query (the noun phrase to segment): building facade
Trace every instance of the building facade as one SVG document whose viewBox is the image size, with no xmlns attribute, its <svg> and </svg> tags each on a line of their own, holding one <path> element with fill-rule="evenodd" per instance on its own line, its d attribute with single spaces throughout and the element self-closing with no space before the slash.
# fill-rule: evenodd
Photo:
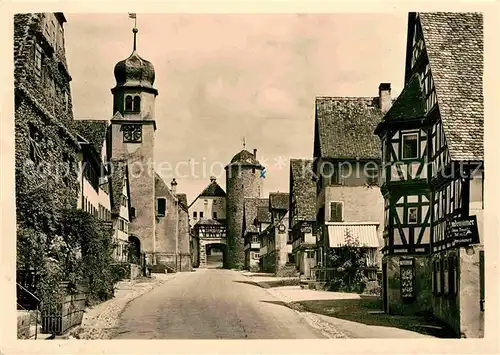
<svg viewBox="0 0 500 355">
<path fill-rule="evenodd" d="M 227 267 L 228 262 L 227 243 L 226 204 L 226 193 L 217 182 L 215 177 L 211 176 L 209 185 L 208 185 L 189 206 L 189 215 L 193 225 L 191 228 L 193 235 L 193 247 L 192 252 L 196 254 L 196 267 L 203 268 L 207 266 L 207 256 L 212 255 L 212 249 L 222 252 L 222 266 Z"/>
<path fill-rule="evenodd" d="M 289 230 L 289 194 L 277 192 L 269 194 L 269 200 L 268 209 L 270 217 L 270 223 L 266 225 L 259 234 L 261 248 L 260 253 L 260 267 L 262 272 L 274 273 L 279 276 L 284 275 L 292 275 L 296 274 L 296 269 L 294 257 L 292 250 L 292 242 Z"/>
<path fill-rule="evenodd" d="M 77 205 L 79 190 L 78 165 L 82 158 L 82 153 L 78 138 L 70 127 L 73 117 L 70 85 L 71 77 L 68 70 L 65 53 L 64 32 L 65 16 L 61 13 L 28 13 L 14 15 L 14 51 L 15 139 L 16 215 L 18 228 L 32 228 L 41 232 L 52 222 L 40 218 L 41 214 L 34 214 L 29 211 L 36 205 L 39 212 L 50 216 L 54 205 L 70 208 Z"/>
<path fill-rule="evenodd" d="M 259 269 L 260 251 L 259 226 L 259 222 L 257 216 L 259 206 L 268 203 L 267 199 L 257 198 L 245 198 L 244 204 L 243 231 L 245 259 L 245 270 L 258 271 Z"/>
<path fill-rule="evenodd" d="M 482 87 L 483 59 L 483 22 L 481 14 L 467 13 L 409 13 L 405 82 L 404 89 L 375 131 L 382 141 L 385 172 L 381 190 L 385 199 L 383 278 L 383 296 L 385 312 L 409 314 L 426 311 L 445 321 L 462 337 L 482 337 L 484 333 L 484 279 L 483 220 L 484 198 L 483 98 Z"/>
<path fill-rule="evenodd" d="M 316 265 L 316 216 L 315 212 L 316 204 L 316 185 L 312 171 L 312 160 L 308 160 L 290 159 L 290 202 L 289 221 L 290 237 L 292 241 L 292 249 L 297 269 L 302 277 L 306 279 L 313 278 L 313 270 Z"/>
<path fill-rule="evenodd" d="M 376 279 L 376 269 L 380 258 L 378 249 L 382 247 L 382 235 L 384 216 L 383 211 L 384 201 L 378 186 L 378 181 L 380 166 L 380 143 L 372 132 L 392 104 L 390 84 L 382 83 L 379 87 L 379 95 L 375 97 L 318 97 L 316 101 L 313 172 L 317 178 L 316 219 L 318 226 L 317 270 L 316 275 L 320 280 L 327 281 L 331 279 L 334 271 L 331 267 L 330 249 L 345 246 L 348 234 L 358 242 L 360 246 L 368 249 L 368 256 L 365 265 L 367 277 L 372 280 Z"/>
</svg>

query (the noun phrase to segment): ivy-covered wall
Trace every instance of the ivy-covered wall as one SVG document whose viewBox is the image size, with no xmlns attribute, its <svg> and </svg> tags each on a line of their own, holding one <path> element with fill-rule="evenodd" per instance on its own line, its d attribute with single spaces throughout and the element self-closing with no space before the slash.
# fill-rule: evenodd
<svg viewBox="0 0 500 355">
<path fill-rule="evenodd" d="M 389 313 L 407 315 L 425 314 L 432 311 L 432 306 L 431 302 L 432 294 L 432 269 L 427 256 L 416 256 L 385 256 L 382 261 L 387 263 L 387 290 Z M 414 298 L 406 299 L 402 297 L 401 286 L 401 270 L 400 259 L 414 259 Z"/>
</svg>

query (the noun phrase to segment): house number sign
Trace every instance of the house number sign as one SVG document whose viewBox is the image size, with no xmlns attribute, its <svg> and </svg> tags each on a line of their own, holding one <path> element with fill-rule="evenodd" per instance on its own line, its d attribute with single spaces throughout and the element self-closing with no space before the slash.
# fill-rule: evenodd
<svg viewBox="0 0 500 355">
<path fill-rule="evenodd" d="M 400 259 L 399 263 L 400 267 L 401 292 L 401 297 L 406 299 L 415 297 L 415 272 L 414 259 Z"/>
</svg>

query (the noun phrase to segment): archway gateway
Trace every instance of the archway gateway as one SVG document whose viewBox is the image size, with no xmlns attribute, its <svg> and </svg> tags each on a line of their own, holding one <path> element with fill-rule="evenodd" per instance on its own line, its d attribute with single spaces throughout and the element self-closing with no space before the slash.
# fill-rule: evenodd
<svg viewBox="0 0 500 355">
<path fill-rule="evenodd" d="M 205 244 L 206 254 L 206 268 L 222 268 L 227 265 L 227 246 L 222 243 L 211 243 Z"/>
<path fill-rule="evenodd" d="M 199 239 L 199 268 L 213 267 L 213 263 L 221 267 L 227 267 L 227 256 L 226 225 L 216 220 L 199 220 L 194 227 L 195 233 Z"/>
</svg>

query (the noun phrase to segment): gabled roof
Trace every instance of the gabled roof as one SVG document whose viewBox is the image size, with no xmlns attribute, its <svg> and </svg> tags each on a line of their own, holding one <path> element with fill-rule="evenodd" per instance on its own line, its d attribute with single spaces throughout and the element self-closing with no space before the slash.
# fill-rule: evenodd
<svg viewBox="0 0 500 355">
<path fill-rule="evenodd" d="M 257 217 L 257 210 L 259 199 L 260 198 L 245 198 L 244 201 L 244 229 L 246 229 L 242 232 L 249 231 L 251 231 L 255 225 L 255 221 Z"/>
<path fill-rule="evenodd" d="M 225 192 L 215 180 L 212 180 L 210 183 L 202 192 L 198 197 L 226 197 L 226 193 Z"/>
<path fill-rule="evenodd" d="M 479 13 L 451 13 L 436 12 L 419 14 L 425 45 L 436 90 L 437 101 L 451 160 L 484 160 L 484 142 L 483 69 L 483 16 Z"/>
<path fill-rule="evenodd" d="M 316 184 L 313 178 L 312 165 L 313 161 L 304 159 L 291 159 L 290 162 L 291 190 L 295 196 L 297 211 L 297 219 L 303 221 L 315 221 L 316 217 Z"/>
<path fill-rule="evenodd" d="M 209 225 L 224 226 L 224 223 L 221 222 L 217 220 L 209 219 L 201 219 L 194 225 Z"/>
<path fill-rule="evenodd" d="M 288 210 L 289 208 L 289 193 L 285 193 L 277 192 L 275 193 L 270 193 L 269 196 L 269 209 L 272 210 Z"/>
<path fill-rule="evenodd" d="M 189 204 L 188 208 L 192 206 L 200 197 L 226 197 L 226 193 L 225 192 L 216 181 L 215 177 L 211 177 L 211 181 L 209 185 Z"/>
<path fill-rule="evenodd" d="M 102 148 L 106 139 L 107 129 L 108 125 L 108 121 L 104 120 L 74 120 L 70 122 L 73 127 L 73 129 L 90 143 L 91 143 L 99 154 L 101 154 Z"/>
<path fill-rule="evenodd" d="M 271 223 L 272 218 L 271 213 L 269 209 L 269 199 L 265 198 L 259 198 L 258 200 L 257 213 L 257 219 L 258 223 Z"/>
<path fill-rule="evenodd" d="M 380 159 L 380 141 L 378 137 L 373 134 L 376 126 L 381 120 L 383 116 L 378 104 L 379 97 L 317 97 L 315 106 L 315 139 L 320 141 L 315 143 L 315 147 L 319 146 L 319 152 L 315 151 L 315 155 L 319 153 L 322 158 L 339 159 Z"/>
<path fill-rule="evenodd" d="M 376 127 L 375 134 L 377 134 L 387 123 L 394 122 L 398 122 L 409 121 L 417 119 L 422 119 L 426 116 L 425 98 L 421 88 L 420 82 L 418 74 L 414 74 L 410 79 L 408 83 L 383 118 L 382 122 Z"/>
<path fill-rule="evenodd" d="M 123 190 L 127 175 L 127 159 L 113 159 L 113 157 L 110 161 L 111 169 L 110 183 L 111 211 L 112 214 L 119 215 L 120 213 L 121 205 Z M 127 197 L 130 199 L 130 196 Z"/>
</svg>

